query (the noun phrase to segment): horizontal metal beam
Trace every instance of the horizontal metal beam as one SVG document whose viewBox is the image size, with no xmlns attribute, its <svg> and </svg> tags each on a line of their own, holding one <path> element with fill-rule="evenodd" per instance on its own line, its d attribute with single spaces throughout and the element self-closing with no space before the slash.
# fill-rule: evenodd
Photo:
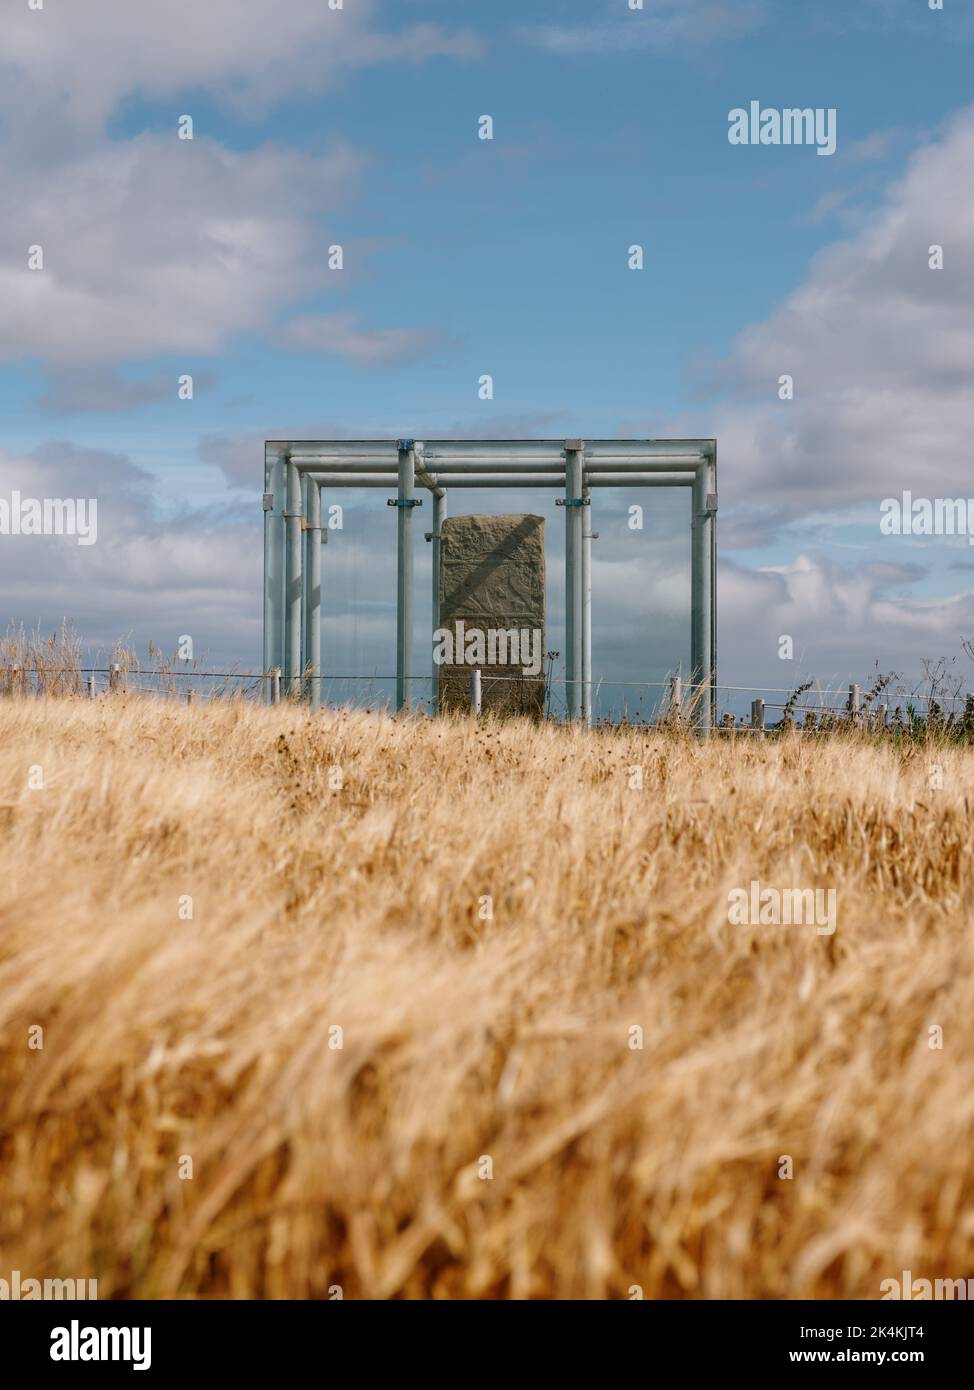
<svg viewBox="0 0 974 1390">
<path fill-rule="evenodd" d="M 715 452 L 715 441 L 707 439 L 688 439 L 684 440 L 591 440 L 585 442 L 585 455 L 586 463 L 616 459 L 659 459 L 682 457 L 690 461 L 700 457 L 710 460 Z"/>
<path fill-rule="evenodd" d="M 426 472 L 435 473 L 465 474 L 470 473 L 515 473 L 525 471 L 542 475 L 549 472 L 560 475 L 564 474 L 564 459 L 553 459 L 549 462 L 536 462 L 526 458 L 498 461 L 486 456 L 482 459 L 449 459 L 444 456 L 431 455 L 427 450 L 424 454 Z"/>
<path fill-rule="evenodd" d="M 311 478 L 328 488 L 339 487 L 383 488 L 389 490 L 397 490 L 398 480 L 396 476 L 391 477 L 359 474 L 322 474 L 312 473 Z"/>
<path fill-rule="evenodd" d="M 552 474 L 456 475 L 437 473 L 421 473 L 417 469 L 416 482 L 435 494 L 454 488 L 480 489 L 528 487 L 562 489 L 565 485 L 565 475 Z M 617 473 L 606 472 L 591 476 L 585 475 L 585 486 L 593 487 L 693 487 L 693 474 L 683 472 L 674 474 L 625 472 Z M 396 476 L 357 473 L 311 473 L 314 480 L 328 487 L 397 489 Z"/>
<path fill-rule="evenodd" d="M 514 457 L 524 457 L 536 461 L 564 461 L 565 439 L 549 440 L 447 440 L 422 440 L 425 457 L 429 460 L 447 455 L 456 458 L 498 457 L 508 454 Z"/>
<path fill-rule="evenodd" d="M 481 489 L 533 487 L 544 488 L 564 488 L 564 475 L 515 474 L 493 477 L 487 475 L 480 477 L 465 475 L 455 477 L 436 473 L 434 476 L 438 485 L 447 490 L 458 488 L 477 488 Z"/>
<path fill-rule="evenodd" d="M 425 471 L 432 473 L 473 474 L 533 473 L 541 476 L 564 473 L 564 459 L 540 462 L 525 458 L 496 460 L 490 457 L 459 459 L 425 453 Z M 653 472 L 684 471 L 691 473 L 706 462 L 703 456 L 674 455 L 669 457 L 626 457 L 591 459 L 585 455 L 585 471 L 589 473 L 612 472 Z M 397 476 L 397 464 L 377 458 L 337 458 L 333 459 L 307 458 L 293 454 L 289 457 L 300 473 L 328 474 L 357 472 Z"/>
<path fill-rule="evenodd" d="M 301 473 L 316 472 L 324 473 L 335 472 L 358 472 L 389 473 L 398 477 L 398 467 L 394 455 L 391 464 L 387 458 L 377 456 L 368 458 L 351 456 L 345 457 L 324 458 L 291 454 L 290 459 Z"/>
<path fill-rule="evenodd" d="M 593 476 L 586 473 L 585 482 L 586 487 L 677 487 L 692 488 L 694 483 L 694 475 L 690 473 L 681 473 L 670 476 L 663 474 L 642 474 L 623 472 L 625 473 L 600 473 Z"/>
<path fill-rule="evenodd" d="M 589 473 L 616 472 L 663 472 L 680 470 L 691 474 L 706 461 L 702 455 L 692 456 L 675 455 L 667 457 L 638 458 L 624 457 L 590 459 L 586 454 L 585 461 L 585 471 Z"/>
</svg>

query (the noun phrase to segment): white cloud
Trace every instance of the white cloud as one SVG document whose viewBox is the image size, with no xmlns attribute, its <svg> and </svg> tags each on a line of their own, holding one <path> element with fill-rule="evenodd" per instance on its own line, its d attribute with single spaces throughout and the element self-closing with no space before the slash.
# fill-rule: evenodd
<svg viewBox="0 0 974 1390">
<path fill-rule="evenodd" d="M 0 584 L 7 599 L 7 612 L 26 625 L 52 631 L 66 618 L 92 648 L 107 648 L 129 634 L 143 656 L 150 638 L 171 653 L 181 632 L 194 635 L 198 656 L 207 651 L 222 664 L 236 659 L 252 660 L 258 648 L 260 574 L 252 561 L 259 523 L 213 529 L 208 512 L 188 510 L 175 519 L 163 520 L 153 508 L 150 476 L 122 455 L 54 442 L 24 456 L 0 451 L 0 497 L 19 489 L 23 497 L 93 498 L 97 503 L 97 541 L 80 547 L 74 537 L 0 535 Z"/>
<path fill-rule="evenodd" d="M 347 311 L 330 314 L 308 314 L 298 316 L 285 325 L 276 336 L 277 343 L 284 348 L 342 355 L 365 365 L 386 364 L 424 352 L 434 340 L 434 332 L 425 328 L 391 329 L 376 329 L 363 326 L 355 314 Z"/>
<path fill-rule="evenodd" d="M 5 6 L 3 55 L 0 61 L 0 103 L 19 124 L 35 125 L 56 112 L 70 127 L 89 133 L 100 129 L 121 101 L 135 92 L 152 100 L 198 89 L 244 113 L 282 100 L 287 94 L 319 91 L 350 68 L 376 62 L 415 61 L 440 56 L 464 59 L 478 56 L 482 44 L 470 29 L 455 31 L 433 24 L 417 24 L 387 34 L 374 29 L 376 6 L 372 0 L 347 0 L 342 10 L 330 10 L 326 0 L 94 0 L 60 0 L 41 11 L 29 11 L 25 3 Z"/>
<path fill-rule="evenodd" d="M 647 47 L 668 47 L 689 41 L 710 42 L 741 37 L 760 25 L 768 13 L 765 0 L 647 0 L 643 10 L 629 10 L 621 0 L 604 0 L 600 13 L 594 18 L 577 23 L 559 21 L 531 26 L 526 32 L 530 40 L 538 46 L 555 54 L 614 54 Z"/>
<path fill-rule="evenodd" d="M 723 683 L 778 687 L 797 684 L 807 674 L 835 687 L 866 679 L 872 670 L 895 671 L 916 679 L 925 660 L 958 657 L 958 675 L 970 682 L 974 671 L 961 653 L 961 640 L 974 635 L 974 592 L 917 598 L 892 591 L 913 576 L 900 566 L 843 568 L 822 555 L 801 554 L 790 564 L 752 571 L 724 558 L 719 573 L 718 610 L 720 617 L 720 677 Z M 777 654 L 780 635 L 791 635 L 795 645 L 794 661 L 780 661 Z"/>
<path fill-rule="evenodd" d="M 54 369 L 48 374 L 47 387 L 37 401 L 38 409 L 49 415 L 60 416 L 89 412 L 116 412 L 128 410 L 141 405 L 177 399 L 177 374 L 157 371 L 147 378 L 127 378 L 113 367 L 81 365 L 76 367 Z M 193 372 L 194 390 L 211 386 L 217 378 L 212 371 Z"/>
<path fill-rule="evenodd" d="M 0 220 L 0 355 L 10 361 L 38 355 L 62 368 L 134 360 L 162 353 L 213 353 L 234 333 L 267 329 L 302 298 L 337 283 L 323 274 L 327 238 L 317 219 L 346 199 L 362 159 L 341 144 L 325 157 L 272 146 L 236 153 L 207 138 L 198 121 L 194 141 L 177 140 L 177 117 L 193 113 L 193 93 L 231 106 L 238 115 L 256 114 L 294 94 L 317 92 L 353 68 L 367 63 L 475 57 L 481 45 L 473 33 L 423 23 L 380 32 L 373 0 L 348 0 L 340 11 L 314 0 L 88 0 L 47 5 L 43 10 L 6 6 L 0 68 L 0 111 L 5 184 Z M 172 102 L 172 132 L 123 140 L 108 136 L 108 121 L 132 95 Z M 377 330 L 345 334 L 352 357 L 383 361 L 395 353 L 396 335 Z M 28 247 L 43 246 L 45 270 L 27 270 Z"/>
<path fill-rule="evenodd" d="M 103 146 L 57 170 L 15 171 L 0 210 L 0 342 L 6 360 L 38 355 L 60 364 L 108 362 L 163 353 L 213 353 L 231 333 L 264 327 L 280 309 L 326 283 L 326 236 L 315 231 L 313 219 L 346 195 L 360 167 L 360 159 L 344 146 L 321 158 L 269 145 L 248 153 L 235 153 L 209 141 L 144 136 Z M 44 270 L 28 270 L 28 246 L 43 246 Z"/>
<path fill-rule="evenodd" d="M 953 121 L 940 141 L 919 151 L 860 233 L 819 254 L 805 280 L 770 318 L 741 332 L 721 370 L 721 380 L 739 399 L 708 412 L 708 429 L 720 439 L 721 503 L 765 508 L 792 521 L 818 510 L 880 500 L 906 487 L 923 496 L 967 496 L 971 491 L 971 440 L 974 435 L 974 208 L 969 189 L 969 171 L 974 165 L 974 110 L 967 109 Z M 778 400 L 778 379 L 785 374 L 794 377 L 794 402 Z M 944 270 L 930 270 L 927 251 L 935 244 L 944 246 Z"/>
</svg>

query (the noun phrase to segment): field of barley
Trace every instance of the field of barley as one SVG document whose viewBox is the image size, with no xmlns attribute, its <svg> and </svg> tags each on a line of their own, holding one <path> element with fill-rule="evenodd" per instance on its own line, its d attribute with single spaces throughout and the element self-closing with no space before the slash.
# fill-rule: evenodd
<svg viewBox="0 0 974 1390">
<path fill-rule="evenodd" d="M 11 697 L 0 701 L 0 1276 L 98 1278 L 100 1296 L 427 1298 L 878 1298 L 883 1278 L 974 1276 L 974 750 L 846 738 L 696 741 L 675 734 L 422 719 L 222 701 L 187 706 L 123 694 L 95 700 Z M 727 894 L 751 882 L 837 890 L 835 934 L 804 925 L 730 925 Z"/>
</svg>

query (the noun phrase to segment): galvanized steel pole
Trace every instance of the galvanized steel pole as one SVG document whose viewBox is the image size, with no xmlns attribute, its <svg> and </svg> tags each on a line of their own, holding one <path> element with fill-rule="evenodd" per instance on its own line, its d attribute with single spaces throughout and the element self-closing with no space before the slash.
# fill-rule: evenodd
<svg viewBox="0 0 974 1390">
<path fill-rule="evenodd" d="M 697 466 L 692 492 L 691 547 L 691 697 L 699 730 L 705 737 L 710 733 L 713 671 L 712 666 L 712 628 L 711 609 L 712 587 L 712 522 L 711 495 L 708 490 L 711 474 L 708 464 L 703 463 Z"/>
<path fill-rule="evenodd" d="M 568 440 L 565 445 L 566 465 L 565 497 L 564 502 L 566 518 L 565 617 L 566 712 L 569 720 L 577 720 L 581 710 L 582 637 L 581 568 L 581 513 L 583 469 L 580 440 Z"/>
<path fill-rule="evenodd" d="M 283 516 L 285 508 L 285 468 L 281 450 L 268 448 L 265 452 L 265 468 L 263 504 L 264 527 L 263 658 L 263 690 L 265 702 L 272 702 L 271 672 L 283 662 L 284 555 Z"/>
<path fill-rule="evenodd" d="M 301 540 L 302 544 L 302 604 L 301 627 L 301 654 L 302 698 L 306 698 L 308 694 L 306 672 L 309 660 L 308 635 L 309 607 L 309 583 L 310 561 L 309 536 L 307 528 L 309 513 L 309 492 L 311 484 L 307 474 L 301 474 L 302 510 Z"/>
<path fill-rule="evenodd" d="M 440 599 L 442 526 L 448 512 L 448 499 L 445 491 L 438 489 L 433 493 L 431 542 L 432 548 L 432 628 L 434 645 L 436 641 L 436 634 L 440 626 Z M 434 656 L 432 667 L 431 711 L 435 716 L 440 710 L 440 670 Z"/>
<path fill-rule="evenodd" d="M 582 631 L 581 712 L 583 720 L 590 725 L 592 721 L 592 677 L 591 654 L 592 627 L 591 616 L 592 585 L 591 578 L 591 547 L 592 543 L 591 510 L 589 506 L 580 509 L 583 530 L 581 558 L 582 616 Z M 583 494 L 587 499 L 589 494 L 586 486 Z"/>
<path fill-rule="evenodd" d="M 320 485 L 309 477 L 307 500 L 307 544 L 308 568 L 306 588 L 307 617 L 305 662 L 308 668 L 310 703 L 313 710 L 319 708 L 321 703 L 321 662 L 320 655 L 321 633 L 321 559 L 322 541 Z"/>
<path fill-rule="evenodd" d="M 412 516 L 416 500 L 414 496 L 415 480 L 415 455 L 414 440 L 398 440 L 398 458 L 399 462 L 397 508 L 397 656 L 396 706 L 399 711 L 409 705 L 412 668 L 413 603 L 413 539 Z"/>
<path fill-rule="evenodd" d="M 295 463 L 288 459 L 287 467 L 286 543 L 287 547 L 286 592 L 287 623 L 285 677 L 288 694 L 300 694 L 302 627 L 302 539 L 301 476 Z"/>
</svg>

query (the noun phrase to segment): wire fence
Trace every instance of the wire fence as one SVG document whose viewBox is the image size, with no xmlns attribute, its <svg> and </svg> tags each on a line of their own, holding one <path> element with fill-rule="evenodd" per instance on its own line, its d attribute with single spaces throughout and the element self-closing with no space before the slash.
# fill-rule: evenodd
<svg viewBox="0 0 974 1390">
<path fill-rule="evenodd" d="M 400 678 L 394 673 L 305 673 L 287 680 L 277 671 L 266 672 L 165 667 L 149 670 L 136 663 L 62 666 L 26 663 L 0 665 L 0 691 L 4 696 L 55 693 L 97 697 L 119 693 L 192 701 L 230 696 L 260 700 L 271 690 L 285 699 L 306 696 L 316 681 L 323 695 L 337 684 L 364 686 L 356 702 L 364 708 L 387 707 L 391 692 L 375 691 L 376 685 L 395 685 Z M 958 681 L 949 691 L 934 677 L 910 688 L 888 689 L 890 678 L 884 678 L 864 692 L 854 683 L 840 687 L 809 682 L 791 688 L 714 682 L 715 728 L 761 733 L 777 726 L 768 723 L 768 713 L 779 712 L 782 723 L 799 731 L 841 721 L 864 725 L 911 725 L 919 721 L 964 726 L 974 731 L 974 694 L 962 690 Z M 499 683 L 544 684 L 548 715 L 562 716 L 568 704 L 559 694 L 571 685 L 590 685 L 593 707 L 603 695 L 618 691 L 661 692 L 649 719 L 625 709 L 621 717 L 595 714 L 596 722 L 651 724 L 691 718 L 701 687 L 685 686 L 679 677 L 650 681 L 595 677 L 589 682 L 575 682 L 551 675 L 496 674 L 481 672 L 483 686 Z M 719 707 L 733 703 L 733 696 L 752 696 L 750 716 Z M 434 683 L 432 673 L 404 676 L 409 685 Z M 788 697 L 785 701 L 766 698 L 779 695 Z M 421 708 L 413 697 L 411 708 Z"/>
</svg>

